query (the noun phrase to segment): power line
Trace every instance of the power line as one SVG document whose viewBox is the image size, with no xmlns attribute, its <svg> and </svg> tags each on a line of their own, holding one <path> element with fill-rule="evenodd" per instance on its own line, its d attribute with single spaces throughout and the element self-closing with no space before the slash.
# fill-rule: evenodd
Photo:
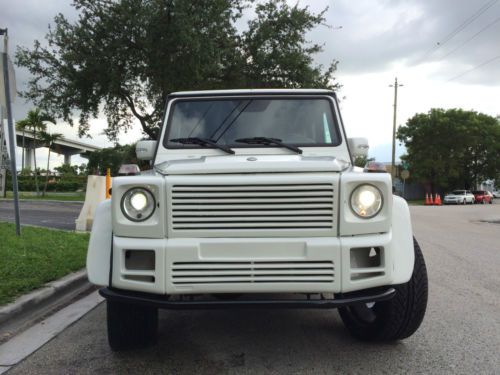
<svg viewBox="0 0 500 375">
<path fill-rule="evenodd" d="M 500 21 L 500 17 L 499 17 L 495 19 L 495 20 L 488 24 L 472 36 L 468 39 L 466 40 L 455 48 L 442 57 L 441 59 L 443 59 L 447 57 L 459 49 L 472 40 L 485 31 L 492 26 Z"/>
<path fill-rule="evenodd" d="M 500 59 L 500 55 L 499 55 L 487 60 L 480 64 L 462 73 L 447 80 L 446 82 L 449 82 L 459 78 L 467 74 L 484 66 L 489 64 L 494 61 L 498 59 Z"/>
<path fill-rule="evenodd" d="M 473 14 L 459 25 L 439 42 L 434 46 L 429 49 L 424 55 L 420 61 L 421 62 L 431 55 L 450 40 L 461 31 L 463 30 L 475 20 L 487 10 L 497 3 L 499 0 L 491 0 L 482 6 Z"/>
</svg>

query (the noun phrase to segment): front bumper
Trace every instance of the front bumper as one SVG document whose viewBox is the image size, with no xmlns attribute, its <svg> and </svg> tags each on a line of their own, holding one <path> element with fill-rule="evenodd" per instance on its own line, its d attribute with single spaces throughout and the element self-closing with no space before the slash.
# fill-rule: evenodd
<svg viewBox="0 0 500 375">
<path fill-rule="evenodd" d="M 396 249 L 392 240 L 392 232 L 382 234 L 342 237 L 272 238 L 192 238 L 148 239 L 113 237 L 111 280 L 110 288 L 163 295 L 227 293 L 343 293 L 393 284 L 393 260 Z"/>
<path fill-rule="evenodd" d="M 347 295 L 339 295 L 334 298 L 319 298 L 315 299 L 311 298 L 297 299 L 254 299 L 244 300 L 236 299 L 232 300 L 198 299 L 178 299 L 174 300 L 168 296 L 162 296 L 144 293 L 127 291 L 111 288 L 102 288 L 99 292 L 103 297 L 114 302 L 138 304 L 166 309 L 179 310 L 214 309 L 227 309 L 231 308 L 236 309 L 254 308 L 305 309 L 332 309 L 362 303 L 367 303 L 383 301 L 393 298 L 396 292 L 394 288 L 387 287 L 359 292 L 354 292 Z"/>
</svg>

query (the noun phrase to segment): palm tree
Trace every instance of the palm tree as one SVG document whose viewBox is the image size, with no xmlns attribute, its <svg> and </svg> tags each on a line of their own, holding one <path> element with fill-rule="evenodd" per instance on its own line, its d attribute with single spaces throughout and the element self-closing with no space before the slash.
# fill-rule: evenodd
<svg viewBox="0 0 500 375">
<path fill-rule="evenodd" d="M 16 126 L 22 129 L 26 129 L 32 131 L 33 135 L 34 159 L 35 181 L 36 193 L 38 197 L 39 194 L 39 190 L 37 173 L 36 158 L 36 151 L 37 131 L 46 131 L 46 126 L 45 122 L 50 122 L 55 124 L 54 118 L 37 108 L 29 111 L 26 118 L 17 122 Z"/>
<path fill-rule="evenodd" d="M 54 143 L 62 138 L 62 134 L 58 133 L 56 133 L 50 134 L 44 131 L 40 132 L 40 138 L 46 147 L 48 147 L 48 154 L 47 163 L 46 176 L 44 188 L 42 195 L 43 196 L 45 196 L 48 184 L 49 176 L 50 169 L 49 168 L 51 151 L 51 147 L 52 147 Z"/>
</svg>

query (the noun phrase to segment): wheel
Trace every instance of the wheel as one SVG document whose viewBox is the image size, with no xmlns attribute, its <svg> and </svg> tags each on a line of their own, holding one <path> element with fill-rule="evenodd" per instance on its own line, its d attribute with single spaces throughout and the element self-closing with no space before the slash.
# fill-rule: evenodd
<svg viewBox="0 0 500 375">
<path fill-rule="evenodd" d="M 415 258 L 413 274 L 407 283 L 395 286 L 396 294 L 391 300 L 367 304 L 362 304 L 339 308 L 339 313 L 348 331 L 354 336 L 364 341 L 394 341 L 409 337 L 418 329 L 422 322 L 426 311 L 428 295 L 428 282 L 425 262 L 421 250 L 416 240 L 414 238 L 414 246 Z"/>
<path fill-rule="evenodd" d="M 158 309 L 153 307 L 124 303 L 107 300 L 107 321 L 108 341 L 112 350 L 117 351 L 143 347 L 155 343 L 157 338 L 158 322 Z"/>
</svg>

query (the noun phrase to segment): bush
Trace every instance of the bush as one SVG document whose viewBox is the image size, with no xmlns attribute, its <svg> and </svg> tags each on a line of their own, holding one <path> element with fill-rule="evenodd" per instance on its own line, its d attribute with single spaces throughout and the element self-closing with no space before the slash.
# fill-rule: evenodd
<svg viewBox="0 0 500 375">
<path fill-rule="evenodd" d="M 75 192 L 79 190 L 85 190 L 87 180 L 87 176 L 70 176 L 64 177 L 50 177 L 49 182 L 47 187 L 47 191 L 54 192 Z M 26 192 L 32 192 L 36 190 L 35 180 L 33 176 L 28 176 L 18 175 L 18 185 L 19 191 Z M 39 176 L 39 188 L 41 192 L 44 187 L 45 180 L 44 176 Z M 7 179 L 6 189 L 12 191 L 12 180 L 9 175 Z"/>
</svg>

